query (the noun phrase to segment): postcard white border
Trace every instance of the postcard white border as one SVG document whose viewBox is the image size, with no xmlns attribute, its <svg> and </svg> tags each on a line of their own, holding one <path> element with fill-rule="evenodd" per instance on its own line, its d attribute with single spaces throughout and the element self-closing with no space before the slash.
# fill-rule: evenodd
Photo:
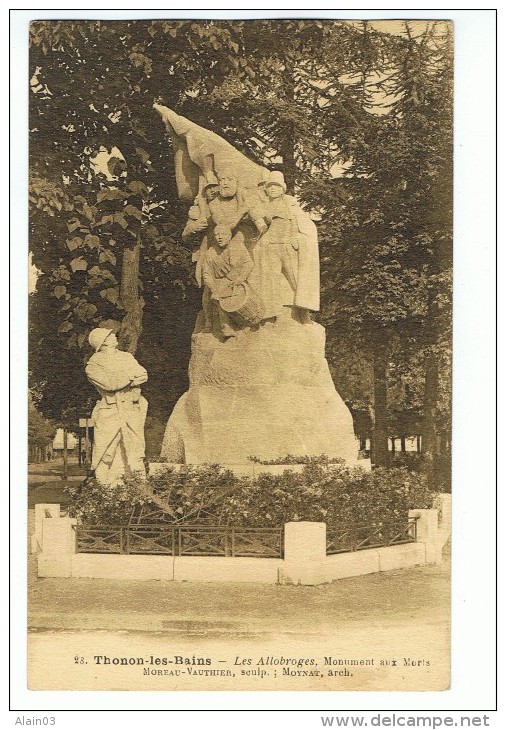
<svg viewBox="0 0 506 730">
<path fill-rule="evenodd" d="M 495 638 L 494 634 L 495 548 L 495 393 L 494 389 L 495 247 L 495 14 L 494 10 L 403 9 L 296 10 L 118 10 L 14 10 L 11 17 L 11 73 L 12 177 L 11 181 L 12 389 L 12 448 L 12 621 L 14 657 L 11 673 L 13 706 L 17 715 L 42 711 L 64 717 L 59 711 L 88 708 L 95 710 L 245 710 L 284 710 L 282 721 L 294 727 L 311 727 L 321 714 L 374 710 L 413 711 L 427 708 L 436 712 L 492 710 L 495 700 Z M 455 21 L 456 50 L 455 181 L 455 285 L 454 470 L 453 615 L 452 688 L 446 692 L 409 693 L 203 692 L 194 693 L 150 692 L 32 692 L 26 689 L 26 587 L 24 570 L 26 510 L 26 419 L 24 405 L 26 394 L 27 173 L 27 27 L 30 19 L 86 17 L 107 19 L 169 17 L 281 17 L 282 16 L 386 19 L 393 18 L 443 18 Z M 256 713 L 242 714 L 220 712 L 219 727 L 252 727 L 267 721 Z M 106 727 L 113 719 L 108 711 L 97 715 L 68 713 L 72 727 Z M 205 719 L 201 713 L 179 712 L 169 718 L 149 716 L 148 721 L 195 726 Z M 114 722 L 123 721 L 115 712 Z"/>
</svg>

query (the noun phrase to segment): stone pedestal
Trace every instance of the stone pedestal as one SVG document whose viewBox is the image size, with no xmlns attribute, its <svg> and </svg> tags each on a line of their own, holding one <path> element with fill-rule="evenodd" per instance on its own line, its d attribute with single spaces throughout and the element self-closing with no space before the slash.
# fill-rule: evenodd
<svg viewBox="0 0 506 730">
<path fill-rule="evenodd" d="M 306 585 L 317 585 L 327 581 L 325 573 L 326 555 L 326 523 L 304 522 L 291 522 L 285 524 L 284 553 L 284 563 L 278 574 L 279 583 L 283 584 Z"/>
<path fill-rule="evenodd" d="M 265 460 L 279 459 L 288 454 L 340 457 L 352 464 L 357 464 L 357 448 L 351 413 L 334 388 L 325 355 L 325 329 L 316 323 L 302 323 L 289 317 L 273 322 L 265 322 L 254 330 L 241 331 L 237 337 L 221 341 L 211 334 L 194 334 L 192 340 L 192 354 L 189 367 L 190 387 L 177 403 L 167 425 L 161 453 L 169 462 L 188 463 L 246 463 L 250 455 Z"/>
<path fill-rule="evenodd" d="M 38 577 L 72 577 L 72 557 L 76 551 L 75 533 L 73 528 L 78 520 L 67 517 L 59 518 L 59 505 L 44 505 L 48 508 L 54 508 L 49 512 L 52 516 L 42 518 L 42 551 L 38 557 Z"/>
<path fill-rule="evenodd" d="M 60 504 L 51 504 L 39 503 L 35 505 L 34 533 L 31 536 L 31 552 L 35 554 L 39 553 L 42 549 L 43 541 L 43 523 L 46 518 L 60 519 Z"/>
</svg>

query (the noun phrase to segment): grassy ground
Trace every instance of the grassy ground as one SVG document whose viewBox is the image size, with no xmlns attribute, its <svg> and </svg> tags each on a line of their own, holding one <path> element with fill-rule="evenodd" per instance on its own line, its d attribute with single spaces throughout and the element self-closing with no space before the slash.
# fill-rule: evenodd
<svg viewBox="0 0 506 730">
<path fill-rule="evenodd" d="M 64 489 L 67 484 L 84 479 L 86 475 L 86 471 L 85 467 L 80 467 L 76 461 L 70 461 L 67 472 L 67 478 L 64 479 L 63 459 L 57 459 L 50 462 L 36 463 L 28 465 L 28 508 L 33 509 L 36 503 L 59 503 L 63 506 L 68 506 L 68 499 L 64 493 Z"/>
</svg>

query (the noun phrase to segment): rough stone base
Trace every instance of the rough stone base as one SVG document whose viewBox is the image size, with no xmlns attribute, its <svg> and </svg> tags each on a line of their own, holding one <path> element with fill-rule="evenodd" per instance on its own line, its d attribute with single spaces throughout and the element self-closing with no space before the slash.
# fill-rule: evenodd
<svg viewBox="0 0 506 730">
<path fill-rule="evenodd" d="M 253 456 L 266 460 L 277 459 L 287 455 L 326 455 L 330 457 L 340 457 L 355 465 L 357 461 L 357 448 L 351 413 L 335 389 L 324 353 L 325 329 L 316 323 L 303 324 L 293 319 L 289 318 L 274 322 L 266 322 L 255 330 L 248 331 L 222 342 L 210 334 L 194 334 L 189 370 L 190 388 L 177 403 L 169 420 L 160 455 L 173 463 L 247 463 L 248 457 Z"/>
</svg>

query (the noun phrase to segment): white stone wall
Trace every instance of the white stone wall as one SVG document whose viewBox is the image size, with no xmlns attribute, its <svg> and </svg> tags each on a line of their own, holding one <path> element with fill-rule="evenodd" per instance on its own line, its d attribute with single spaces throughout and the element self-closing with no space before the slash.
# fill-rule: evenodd
<svg viewBox="0 0 506 730">
<path fill-rule="evenodd" d="M 225 582 L 246 582 L 314 585 L 354 576 L 426 564 L 441 563 L 443 549 L 450 535 L 451 520 L 450 515 L 451 495 L 439 495 L 434 509 L 412 510 L 409 516 L 417 518 L 417 542 L 332 555 L 326 555 L 326 523 L 294 522 L 285 524 L 284 558 L 220 557 L 144 555 L 108 555 L 76 552 L 75 529 L 76 520 L 60 516 L 60 505 L 37 505 L 31 550 L 38 553 L 38 577 L 78 577 L 114 579 Z"/>
</svg>

